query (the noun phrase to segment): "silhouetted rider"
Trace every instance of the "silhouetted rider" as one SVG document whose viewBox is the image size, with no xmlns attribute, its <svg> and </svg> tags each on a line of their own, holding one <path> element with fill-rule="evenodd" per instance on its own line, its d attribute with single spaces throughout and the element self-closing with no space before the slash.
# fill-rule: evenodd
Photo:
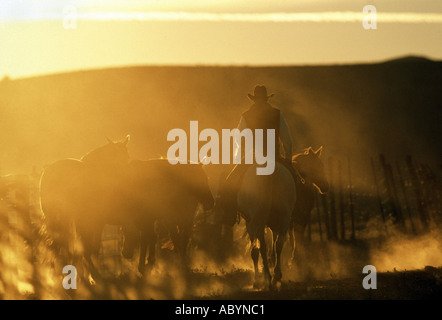
<svg viewBox="0 0 442 320">
<path fill-rule="evenodd" d="M 248 96 L 254 103 L 249 109 L 242 114 L 238 126 L 240 131 L 247 128 L 251 129 L 255 136 L 255 129 L 263 129 L 263 149 L 265 153 L 267 149 L 267 129 L 275 129 L 275 160 L 284 164 L 294 174 L 291 163 L 292 155 L 292 138 L 286 121 L 279 109 L 273 107 L 268 103 L 268 99 L 274 95 L 268 95 L 266 87 L 262 85 L 257 85 L 254 90 L 254 95 L 248 94 Z M 237 218 L 237 194 L 243 174 L 250 165 L 237 164 L 230 173 L 221 189 L 219 201 L 224 211 L 225 224 L 233 225 Z M 238 152 L 239 148 L 244 151 L 244 148 L 236 144 L 234 154 Z M 254 148 L 250 150 L 245 150 L 245 152 L 253 152 Z"/>
</svg>

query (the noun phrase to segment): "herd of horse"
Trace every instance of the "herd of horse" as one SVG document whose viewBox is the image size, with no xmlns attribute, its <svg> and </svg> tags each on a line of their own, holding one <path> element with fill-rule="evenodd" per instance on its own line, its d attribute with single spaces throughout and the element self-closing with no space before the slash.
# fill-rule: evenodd
<svg viewBox="0 0 442 320">
<path fill-rule="evenodd" d="M 138 268 L 143 275 L 155 265 L 156 224 L 160 223 L 167 230 L 174 247 L 183 260 L 184 265 L 188 265 L 187 247 L 192 235 L 194 219 L 197 207 L 209 213 L 216 205 L 203 164 L 171 165 L 166 159 L 130 160 L 127 149 L 129 137 L 119 142 L 110 141 L 79 159 L 62 159 L 46 167 L 40 179 L 40 201 L 47 232 L 52 242 L 52 246 L 60 256 L 69 259 L 75 237 L 82 240 L 82 257 L 89 263 L 93 270 L 94 260 L 100 250 L 102 230 L 106 224 L 121 226 L 124 234 L 123 257 L 131 259 L 136 247 L 140 248 Z M 268 176 L 256 176 L 256 168 L 252 165 L 245 173 L 237 196 L 238 210 L 246 222 L 246 227 L 252 246 L 251 254 L 255 269 L 255 283 L 259 275 L 258 260 L 261 253 L 265 279 L 270 287 L 282 278 L 281 265 L 281 252 L 288 233 L 296 242 L 295 251 L 301 246 L 303 235 L 314 200 L 316 190 L 322 193 L 328 192 L 328 183 L 320 157 L 323 147 L 315 151 L 311 147 L 292 157 L 292 163 L 296 177 L 282 164 L 276 163 L 275 172 Z M 272 230 L 273 244 L 270 259 L 274 266 L 273 278 L 271 274 L 264 233 L 266 226 Z M 146 263 L 147 251 L 149 255 Z"/>
</svg>

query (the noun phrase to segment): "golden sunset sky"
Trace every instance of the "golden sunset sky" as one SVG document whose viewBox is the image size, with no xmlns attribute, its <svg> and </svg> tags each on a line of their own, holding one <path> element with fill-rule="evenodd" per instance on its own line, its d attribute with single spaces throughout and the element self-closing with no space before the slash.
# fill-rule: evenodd
<svg viewBox="0 0 442 320">
<path fill-rule="evenodd" d="M 258 0 L 145 0 L 52 0 L 1 0 L 0 5 L 0 77 L 7 76 L 17 78 L 53 73 L 99 68 L 140 65 L 291 65 L 372 62 L 381 61 L 405 55 L 421 55 L 438 60 L 442 60 L 442 1 L 375 0 L 298 0 L 294 1 L 276 0 L 270 1 Z M 365 30 L 362 24 L 362 8 L 367 5 L 375 5 L 377 12 L 377 30 Z"/>
</svg>

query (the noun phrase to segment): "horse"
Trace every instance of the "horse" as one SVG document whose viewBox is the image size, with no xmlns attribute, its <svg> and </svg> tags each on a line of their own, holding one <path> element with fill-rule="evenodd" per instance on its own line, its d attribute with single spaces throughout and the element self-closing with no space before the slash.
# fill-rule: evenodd
<svg viewBox="0 0 442 320">
<path fill-rule="evenodd" d="M 262 258 L 264 276 L 269 288 L 281 280 L 282 276 L 281 267 L 281 253 L 285 241 L 296 200 L 296 189 L 293 175 L 285 165 L 277 161 L 275 164 L 275 169 L 272 175 L 256 175 L 256 165 L 250 165 L 245 172 L 239 187 L 236 199 L 238 211 L 246 222 L 246 230 L 252 246 L 251 257 L 253 261 L 255 276 L 254 287 L 259 288 L 259 269 L 258 262 L 260 254 Z M 274 250 L 275 260 L 274 275 L 272 280 L 270 270 L 266 244 L 264 235 L 266 227 L 270 228 L 273 234 L 273 242 L 272 249 Z M 222 221 L 228 221 L 236 217 L 237 212 L 223 212 Z"/>
<path fill-rule="evenodd" d="M 186 251 L 193 228 L 193 223 L 196 210 L 200 203 L 205 210 L 210 210 L 214 204 L 214 200 L 208 184 L 208 179 L 201 164 L 180 164 L 172 165 L 165 159 L 153 159 L 145 161 L 137 160 L 129 163 L 126 200 L 127 206 L 124 210 L 130 215 L 129 220 L 133 221 L 138 231 L 137 235 L 126 228 L 123 256 L 128 259 L 132 257 L 136 242 L 140 239 L 140 252 L 138 270 L 143 274 L 155 265 L 155 248 L 156 242 L 155 223 L 161 223 L 167 230 L 174 245 L 184 264 L 188 266 L 188 261 Z M 145 264 L 147 249 L 149 250 L 148 264 Z"/>
<path fill-rule="evenodd" d="M 115 202 L 119 200 L 118 194 L 121 187 L 121 181 L 130 158 L 126 147 L 131 136 L 127 136 L 124 140 L 117 142 L 110 141 L 106 144 L 89 152 L 80 159 L 62 159 L 48 166 L 44 170 L 40 179 L 40 204 L 46 223 L 47 232 L 52 241 L 52 247 L 62 257 L 69 259 L 72 255 L 72 249 L 69 245 L 73 238 L 73 229 L 81 239 L 84 249 L 84 257 L 93 265 L 90 259 L 92 254 L 98 252 L 101 242 L 101 233 L 105 223 L 118 224 L 121 213 L 116 211 Z"/>
<path fill-rule="evenodd" d="M 291 222 L 290 231 L 290 243 L 292 247 L 292 260 L 295 261 L 300 258 L 304 242 L 304 234 L 306 226 L 310 218 L 310 213 L 314 205 L 316 192 L 323 194 L 327 193 L 329 188 L 329 184 L 325 174 L 324 165 L 320 158 L 323 150 L 322 146 L 315 151 L 310 147 L 305 149 L 303 153 L 296 154 L 292 158 L 292 163 L 293 167 L 297 173 L 298 177 L 296 181 L 296 200 Z"/>
</svg>

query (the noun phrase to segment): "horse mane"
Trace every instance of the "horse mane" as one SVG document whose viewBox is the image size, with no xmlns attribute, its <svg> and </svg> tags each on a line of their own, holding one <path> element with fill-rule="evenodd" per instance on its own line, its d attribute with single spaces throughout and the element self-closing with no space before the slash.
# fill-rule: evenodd
<svg viewBox="0 0 442 320">
<path fill-rule="evenodd" d="M 107 147 L 110 145 L 103 145 L 105 146 L 101 146 L 91 151 L 86 154 L 80 159 L 82 162 L 90 164 L 100 162 L 105 156 L 107 152 Z"/>
<path fill-rule="evenodd" d="M 126 142 L 111 142 L 107 144 L 99 147 L 89 152 L 82 157 L 80 161 L 86 164 L 93 165 L 102 165 L 127 164 L 129 160 L 121 157 L 123 155 L 124 157 L 124 151 L 126 147 Z"/>
<path fill-rule="evenodd" d="M 306 151 L 308 150 L 306 147 L 305 151 L 306 150 L 305 152 L 299 153 L 292 156 L 292 164 L 294 161 L 295 163 L 298 157 L 306 155 Z"/>
<path fill-rule="evenodd" d="M 322 150 L 322 146 L 316 151 L 315 152 L 311 146 L 307 148 L 304 148 L 304 152 L 296 154 L 292 156 L 292 162 L 295 162 L 298 157 L 311 154 L 320 155 L 320 154 Z"/>
</svg>

